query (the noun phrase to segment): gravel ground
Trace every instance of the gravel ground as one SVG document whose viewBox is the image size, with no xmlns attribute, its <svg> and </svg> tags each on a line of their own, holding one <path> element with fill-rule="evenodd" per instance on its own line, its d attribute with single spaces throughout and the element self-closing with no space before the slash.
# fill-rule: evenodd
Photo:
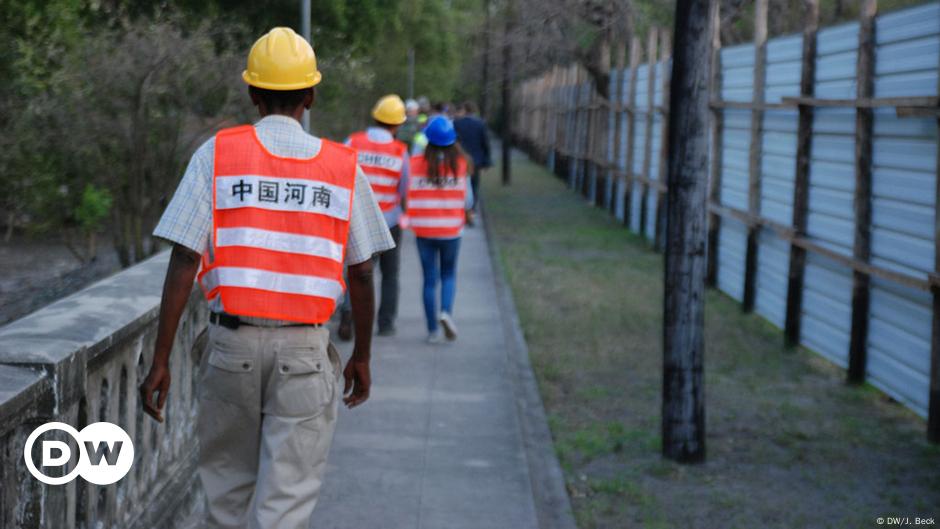
<svg viewBox="0 0 940 529">
<path fill-rule="evenodd" d="M 81 289 L 88 285 L 117 271 L 120 267 L 116 254 L 107 243 L 103 244 L 96 261 L 83 266 L 60 241 L 31 238 L 15 235 L 9 243 L 0 243 L 0 325 L 17 319 L 46 305 Z"/>
</svg>

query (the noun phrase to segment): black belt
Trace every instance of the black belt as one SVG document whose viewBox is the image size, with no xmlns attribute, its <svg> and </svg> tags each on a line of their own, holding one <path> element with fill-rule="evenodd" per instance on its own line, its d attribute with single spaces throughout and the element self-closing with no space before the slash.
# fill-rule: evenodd
<svg viewBox="0 0 940 529">
<path fill-rule="evenodd" d="M 266 326 L 261 326 L 246 322 L 237 316 L 225 313 L 210 312 L 210 322 L 236 331 L 241 325 L 260 327 L 268 327 Z M 294 323 L 288 324 L 271 326 L 272 328 L 291 327 L 319 327 L 323 324 L 303 323 Z"/>
</svg>

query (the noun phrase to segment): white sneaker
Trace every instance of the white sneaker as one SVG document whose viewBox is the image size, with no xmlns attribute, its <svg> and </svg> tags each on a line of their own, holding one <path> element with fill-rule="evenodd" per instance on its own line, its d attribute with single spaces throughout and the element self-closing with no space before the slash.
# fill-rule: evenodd
<svg viewBox="0 0 940 529">
<path fill-rule="evenodd" d="M 430 333 L 426 339 L 426 343 L 433 345 L 441 344 L 445 342 L 445 339 L 440 330 Z"/>
<path fill-rule="evenodd" d="M 442 312 L 440 315 L 439 320 L 443 328 L 446 338 L 451 341 L 456 340 L 457 336 L 457 328 L 451 316 L 446 312 Z"/>
</svg>

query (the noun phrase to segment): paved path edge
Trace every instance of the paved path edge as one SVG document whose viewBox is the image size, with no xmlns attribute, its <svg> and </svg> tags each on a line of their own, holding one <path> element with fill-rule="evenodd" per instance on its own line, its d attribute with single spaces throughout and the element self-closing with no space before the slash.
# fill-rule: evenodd
<svg viewBox="0 0 940 529">
<path fill-rule="evenodd" d="M 530 362 L 529 353 L 512 293 L 500 257 L 500 251 L 490 228 L 491 218 L 486 212 L 485 205 L 481 200 L 479 207 L 484 218 L 483 222 L 499 306 L 503 317 L 503 328 L 513 377 L 515 381 L 514 391 L 524 447 L 529 468 L 529 475 L 540 529 L 577 529 L 564 476 L 555 452 L 553 441 L 535 376 Z"/>
</svg>

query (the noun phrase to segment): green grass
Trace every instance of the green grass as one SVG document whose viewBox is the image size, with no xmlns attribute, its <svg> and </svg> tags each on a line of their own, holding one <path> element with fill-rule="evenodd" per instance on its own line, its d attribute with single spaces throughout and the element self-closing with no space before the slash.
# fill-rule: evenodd
<svg viewBox="0 0 940 529">
<path fill-rule="evenodd" d="M 846 387 L 843 372 L 808 350 L 784 350 L 780 331 L 758 316 L 742 314 L 738 303 L 714 290 L 706 295 L 706 371 L 707 463 L 694 466 L 679 465 L 660 457 L 662 259 L 643 238 L 631 234 L 607 213 L 589 205 L 541 167 L 521 159 L 514 164 L 514 185 L 502 188 L 495 173 L 483 181 L 486 210 L 516 302 L 579 526 L 583 529 L 617 527 L 680 528 L 769 527 L 872 527 L 878 515 L 940 516 L 940 450 L 924 442 L 924 422 L 870 386 Z"/>
</svg>

